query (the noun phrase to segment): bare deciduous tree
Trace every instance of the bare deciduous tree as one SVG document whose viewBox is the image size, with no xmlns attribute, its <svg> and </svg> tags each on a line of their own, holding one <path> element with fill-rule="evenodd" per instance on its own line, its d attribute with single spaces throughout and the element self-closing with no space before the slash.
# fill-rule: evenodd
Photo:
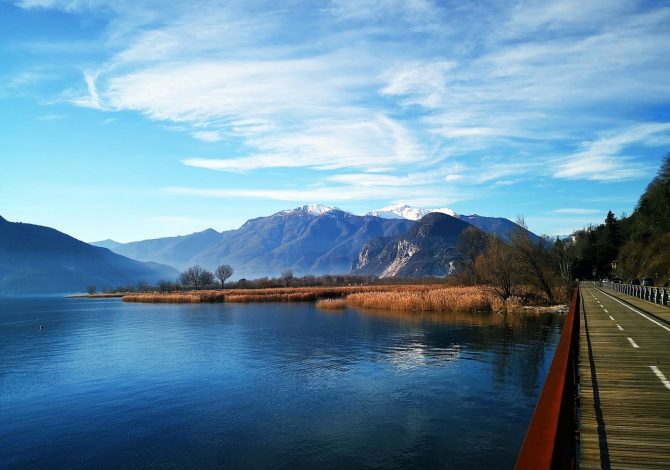
<svg viewBox="0 0 670 470">
<path fill-rule="evenodd" d="M 465 281 L 471 284 L 476 284 L 481 281 L 478 277 L 475 267 L 477 258 L 486 251 L 488 239 L 488 235 L 474 226 L 470 226 L 464 230 L 461 234 L 456 248 L 458 257 L 461 264 Z"/>
<path fill-rule="evenodd" d="M 575 244 L 571 239 L 563 240 L 557 238 L 553 249 L 556 263 L 558 267 L 558 272 L 564 287 L 568 293 L 570 291 L 572 286 L 573 274 L 573 267 L 576 260 L 576 253 Z"/>
<path fill-rule="evenodd" d="M 209 285 L 213 283 L 214 278 L 212 273 L 197 265 L 195 265 L 180 274 L 179 278 L 179 282 L 186 287 L 192 287 L 196 290 L 203 286 Z"/>
<path fill-rule="evenodd" d="M 490 236 L 487 242 L 486 251 L 477 258 L 475 265 L 478 277 L 483 281 L 491 285 L 498 296 L 504 301 L 511 297 L 516 283 L 516 270 L 514 264 L 514 258 L 510 246 L 496 236 Z"/>
<path fill-rule="evenodd" d="M 223 290 L 225 281 L 232 276 L 233 272 L 233 268 L 229 265 L 225 264 L 223 265 L 219 265 L 215 271 L 215 275 L 217 279 L 221 282 L 221 287 Z"/>
<path fill-rule="evenodd" d="M 513 232 L 511 236 L 511 243 L 514 256 L 518 262 L 518 266 L 527 277 L 527 281 L 533 284 L 546 294 L 548 302 L 553 302 L 553 295 L 551 279 L 552 276 L 550 262 L 550 245 L 544 237 L 536 241 L 532 239 L 524 220 L 520 217 L 516 222 L 518 226 Z"/>
<path fill-rule="evenodd" d="M 282 272 L 281 277 L 282 284 L 285 286 L 290 286 L 294 278 L 294 274 L 292 270 L 290 269 L 285 270 L 287 271 Z"/>
</svg>

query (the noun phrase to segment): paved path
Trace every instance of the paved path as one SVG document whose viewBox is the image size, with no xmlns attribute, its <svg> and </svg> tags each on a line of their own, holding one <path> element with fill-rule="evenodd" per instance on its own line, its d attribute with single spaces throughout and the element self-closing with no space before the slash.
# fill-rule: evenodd
<svg viewBox="0 0 670 470">
<path fill-rule="evenodd" d="M 670 469 L 670 316 L 668 309 L 583 283 L 580 334 L 580 435 L 579 468 L 643 469 L 648 468 Z"/>
</svg>

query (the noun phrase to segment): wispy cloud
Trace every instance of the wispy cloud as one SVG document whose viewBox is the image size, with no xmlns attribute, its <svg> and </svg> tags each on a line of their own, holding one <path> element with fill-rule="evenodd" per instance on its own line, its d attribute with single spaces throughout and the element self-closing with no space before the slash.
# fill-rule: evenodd
<svg viewBox="0 0 670 470">
<path fill-rule="evenodd" d="M 162 25 L 121 36 L 127 44 L 95 73 L 85 73 L 87 93 L 74 102 L 97 109 L 134 110 L 151 119 L 179 124 L 205 143 L 237 139 L 248 153 L 215 159 L 186 158 L 183 163 L 204 168 L 235 171 L 283 167 L 336 168 L 386 166 L 391 169 L 437 157 L 421 146 L 443 138 L 445 145 L 462 149 L 501 147 L 518 150 L 532 141 L 566 145 L 583 138 L 584 122 L 604 128 L 595 106 L 670 97 L 670 83 L 661 79 L 670 64 L 667 25 L 670 8 L 638 11 L 624 1 L 586 6 L 572 0 L 555 1 L 550 4 L 527 2 L 494 8 L 485 14 L 473 6 L 458 9 L 461 18 L 498 22 L 498 27 L 486 32 L 469 47 L 449 43 L 443 48 L 427 48 L 419 59 L 406 46 L 394 50 L 371 38 L 404 22 L 414 33 L 436 38 L 466 35 L 467 24 L 459 24 L 441 7 L 429 1 L 402 2 L 389 0 L 369 2 L 335 1 L 312 18 L 316 26 L 303 34 L 313 36 L 315 47 L 291 41 L 290 36 L 277 40 L 296 18 L 280 10 L 254 16 L 249 9 L 209 5 L 202 13 L 171 7 Z M 554 176 L 589 179 L 604 166 L 598 159 L 580 171 L 567 164 Z M 56 7 L 68 10 L 91 8 L 90 2 L 24 1 L 25 6 Z M 345 49 L 334 39 L 344 34 L 359 50 Z M 634 172 L 616 169 L 614 179 L 640 176 Z M 122 3 L 113 5 L 116 12 L 131 8 Z M 583 8 L 590 10 L 590 21 L 584 21 Z M 390 106 L 409 108 L 399 115 Z M 479 182 L 491 182 L 494 177 L 481 176 Z"/>
<path fill-rule="evenodd" d="M 84 78 L 87 90 L 87 94 L 73 99 L 72 103 L 79 106 L 100 110 L 104 110 L 105 108 L 102 103 L 100 96 L 97 89 L 96 82 L 98 75 L 99 74 L 88 71 L 84 73 Z"/>
<path fill-rule="evenodd" d="M 158 8 L 152 1 L 24 0 L 18 4 L 26 8 L 56 8 L 74 13 L 103 10 L 109 21 L 104 37 L 108 54 L 94 67 L 87 61 L 76 98 L 66 97 L 78 106 L 108 111 L 131 111 L 211 145 L 212 151 L 182 156 L 184 166 L 249 174 L 256 170 L 307 169 L 322 172 L 315 197 L 302 190 L 268 189 L 202 189 L 202 196 L 223 197 L 233 195 L 284 200 L 378 198 L 398 199 L 392 189 L 402 188 L 403 195 L 420 200 L 436 189 L 462 190 L 470 186 L 505 188 L 533 178 L 615 181 L 648 177 L 649 166 L 628 148 L 666 145 L 669 124 L 637 111 L 645 105 L 670 101 L 670 31 L 670 7 L 660 4 L 639 4 L 618 0 L 596 0 L 587 4 L 576 0 L 518 1 L 479 5 L 473 2 L 444 3 L 427 0 L 334 0 L 314 9 L 312 2 L 294 2 L 292 9 L 279 9 L 271 2 L 233 3 L 201 2 L 197 8 L 177 2 Z M 182 194 L 198 194 L 198 188 L 181 188 Z"/>
<path fill-rule="evenodd" d="M 41 115 L 36 118 L 37 120 L 42 121 L 56 121 L 65 119 L 67 116 L 60 114 L 44 114 L 46 115 Z"/>
<path fill-rule="evenodd" d="M 395 186 L 386 186 L 364 187 L 356 185 L 339 185 L 335 186 L 323 186 L 300 189 L 295 188 L 275 189 L 204 188 L 182 187 L 169 187 L 164 189 L 167 193 L 199 197 L 223 199 L 242 198 L 264 199 L 276 201 L 300 202 L 309 201 L 320 201 L 325 203 L 362 200 L 373 201 L 380 201 L 393 200 L 414 202 L 423 201 L 419 206 L 424 206 L 426 201 L 431 201 L 431 205 L 447 205 L 468 197 L 467 193 L 451 191 L 444 189 L 437 193 L 434 188 L 427 188 L 411 187 L 401 191 Z"/>
<path fill-rule="evenodd" d="M 609 181 L 629 179 L 651 174 L 653 169 L 640 164 L 635 158 L 621 154 L 631 145 L 656 145 L 670 143 L 670 123 L 647 123 L 603 135 L 598 140 L 582 143 L 581 150 L 568 156 L 556 163 L 554 176 L 558 178 L 575 179 L 584 179 Z"/>
<path fill-rule="evenodd" d="M 185 165 L 215 170 L 246 171 L 260 168 L 305 167 L 327 170 L 356 167 L 373 168 L 382 165 L 395 165 L 419 162 L 427 157 L 413 137 L 410 131 L 397 122 L 381 114 L 362 121 L 318 121 L 305 123 L 307 127 L 292 133 L 282 132 L 269 137 L 259 136 L 251 138 L 250 142 L 263 153 L 239 158 L 212 159 L 190 158 L 183 160 Z"/>
<path fill-rule="evenodd" d="M 561 214 L 581 215 L 598 214 L 602 213 L 603 211 L 599 209 L 577 208 L 560 208 L 551 211 L 552 213 Z"/>
</svg>

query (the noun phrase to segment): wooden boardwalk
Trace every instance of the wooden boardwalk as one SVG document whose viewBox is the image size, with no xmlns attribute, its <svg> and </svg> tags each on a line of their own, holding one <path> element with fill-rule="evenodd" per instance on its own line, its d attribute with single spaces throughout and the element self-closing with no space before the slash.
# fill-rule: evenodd
<svg viewBox="0 0 670 470">
<path fill-rule="evenodd" d="M 670 309 L 652 304 L 583 283 L 581 291 L 580 364 L 579 469 L 609 468 L 616 469 L 670 469 Z"/>
</svg>

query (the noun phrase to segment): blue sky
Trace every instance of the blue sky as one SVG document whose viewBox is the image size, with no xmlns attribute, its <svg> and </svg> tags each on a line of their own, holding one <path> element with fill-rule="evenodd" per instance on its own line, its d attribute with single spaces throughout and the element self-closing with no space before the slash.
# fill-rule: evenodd
<svg viewBox="0 0 670 470">
<path fill-rule="evenodd" d="M 323 203 L 361 214 L 392 203 L 404 202 L 420 207 L 450 207 L 459 213 L 524 218 L 535 233 L 560 234 L 603 220 L 607 210 L 629 214 L 670 147 L 670 2 L 601 0 L 451 2 L 380 0 L 189 2 L 69 0 L 0 1 L 0 214 L 10 220 L 48 225 L 87 241 L 109 238 L 125 241 L 188 233 L 211 227 L 218 230 L 235 228 L 249 218 L 308 203 Z"/>
</svg>

